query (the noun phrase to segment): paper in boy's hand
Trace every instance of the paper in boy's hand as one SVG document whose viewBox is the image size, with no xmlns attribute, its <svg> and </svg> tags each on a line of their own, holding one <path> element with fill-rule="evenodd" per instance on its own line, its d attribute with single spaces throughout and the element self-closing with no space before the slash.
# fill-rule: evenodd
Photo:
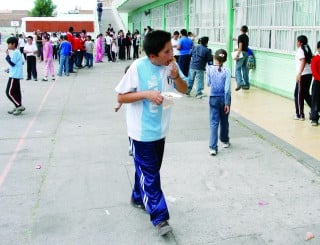
<svg viewBox="0 0 320 245">
<path fill-rule="evenodd" d="M 178 93 L 172 92 L 162 92 L 161 95 L 165 98 L 169 99 L 182 98 L 182 95 Z"/>
<path fill-rule="evenodd" d="M 174 101 L 172 100 L 179 98 L 183 97 L 181 96 L 183 95 L 173 92 L 164 92 L 160 94 L 164 97 L 163 106 L 164 109 L 168 109 L 170 107 L 174 105 Z"/>
</svg>

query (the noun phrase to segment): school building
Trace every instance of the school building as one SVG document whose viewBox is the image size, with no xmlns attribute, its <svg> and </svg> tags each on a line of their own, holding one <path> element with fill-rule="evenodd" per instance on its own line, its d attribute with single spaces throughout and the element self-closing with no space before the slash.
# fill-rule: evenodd
<svg viewBox="0 0 320 245">
<path fill-rule="evenodd" d="M 137 29 L 141 31 L 147 26 L 157 29 L 163 29 L 171 32 L 185 28 L 195 34 L 199 38 L 204 35 L 209 37 L 209 46 L 213 51 L 219 48 L 224 48 L 230 54 L 237 45 L 232 39 L 240 34 L 240 27 L 246 24 L 249 28 L 248 34 L 250 41 L 250 47 L 254 52 L 256 60 L 256 69 L 250 71 L 250 80 L 251 84 L 286 97 L 292 98 L 295 84 L 295 54 L 296 36 L 303 34 L 308 37 L 311 49 L 315 52 L 317 43 L 320 39 L 320 0 L 159 0 L 155 1 L 149 0 L 114 0 L 113 5 L 117 10 L 128 29 L 133 30 Z M 230 58 L 227 65 L 234 68 L 234 63 Z"/>
</svg>

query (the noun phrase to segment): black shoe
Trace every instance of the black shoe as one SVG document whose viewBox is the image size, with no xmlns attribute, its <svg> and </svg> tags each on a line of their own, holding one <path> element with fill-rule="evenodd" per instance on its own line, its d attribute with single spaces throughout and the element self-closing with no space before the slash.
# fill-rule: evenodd
<svg viewBox="0 0 320 245">
<path fill-rule="evenodd" d="M 313 126 L 318 126 L 318 122 L 316 121 L 312 121 L 311 124 Z"/>
<path fill-rule="evenodd" d="M 26 80 L 31 80 L 31 78 L 27 78 Z"/>
<path fill-rule="evenodd" d="M 239 91 L 241 88 L 241 86 L 237 86 L 235 89 L 235 91 Z"/>
<path fill-rule="evenodd" d="M 247 90 L 251 89 L 250 88 L 249 86 L 242 86 L 242 89 Z"/>
</svg>

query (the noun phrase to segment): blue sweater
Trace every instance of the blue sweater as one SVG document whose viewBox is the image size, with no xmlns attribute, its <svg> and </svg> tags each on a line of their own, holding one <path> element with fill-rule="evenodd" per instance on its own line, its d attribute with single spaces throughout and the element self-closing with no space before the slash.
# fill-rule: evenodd
<svg viewBox="0 0 320 245">
<path fill-rule="evenodd" d="M 62 41 L 60 45 L 60 55 L 66 56 L 70 56 L 72 51 L 71 45 L 68 41 L 64 40 L 66 41 Z"/>
<path fill-rule="evenodd" d="M 219 66 L 215 65 L 211 65 L 207 66 L 207 84 L 210 88 L 210 96 L 223 96 L 224 98 L 225 105 L 230 105 L 231 103 L 231 73 L 229 69 L 225 67 L 221 66 L 221 71 L 219 71 Z"/>
<path fill-rule="evenodd" d="M 193 47 L 191 55 L 192 55 L 190 66 L 191 69 L 200 70 L 205 70 L 206 64 L 212 62 L 212 57 L 211 50 L 206 47 L 207 46 L 202 45 L 198 45 L 194 47 Z"/>
</svg>

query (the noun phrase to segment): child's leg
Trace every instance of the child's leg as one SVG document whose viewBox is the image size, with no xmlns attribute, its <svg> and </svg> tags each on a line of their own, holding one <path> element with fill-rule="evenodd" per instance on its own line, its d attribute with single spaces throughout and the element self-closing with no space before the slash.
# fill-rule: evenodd
<svg viewBox="0 0 320 245">
<path fill-rule="evenodd" d="M 320 104 L 320 81 L 318 81 L 314 80 L 313 83 L 312 88 L 312 92 L 311 115 L 311 120 L 315 122 L 318 122 L 319 118 L 319 114 Z"/>
<path fill-rule="evenodd" d="M 6 90 L 6 94 L 10 101 L 12 101 L 16 108 L 17 107 L 21 106 L 21 94 L 20 85 L 20 81 L 19 79 L 9 78 L 8 81 Z"/>
<path fill-rule="evenodd" d="M 218 140 L 218 130 L 220 118 L 220 114 L 219 109 L 220 111 L 219 101 L 218 97 L 216 97 L 210 96 L 209 102 L 210 108 L 209 121 L 210 119 L 210 131 L 209 148 L 214 150 L 218 150 L 218 144 L 217 146 Z"/>
<path fill-rule="evenodd" d="M 224 105 L 222 105 L 220 111 L 220 123 L 221 121 L 220 128 L 220 141 L 225 143 L 229 143 L 229 120 L 228 122 L 229 112 L 227 115 L 224 111 Z"/>
</svg>

